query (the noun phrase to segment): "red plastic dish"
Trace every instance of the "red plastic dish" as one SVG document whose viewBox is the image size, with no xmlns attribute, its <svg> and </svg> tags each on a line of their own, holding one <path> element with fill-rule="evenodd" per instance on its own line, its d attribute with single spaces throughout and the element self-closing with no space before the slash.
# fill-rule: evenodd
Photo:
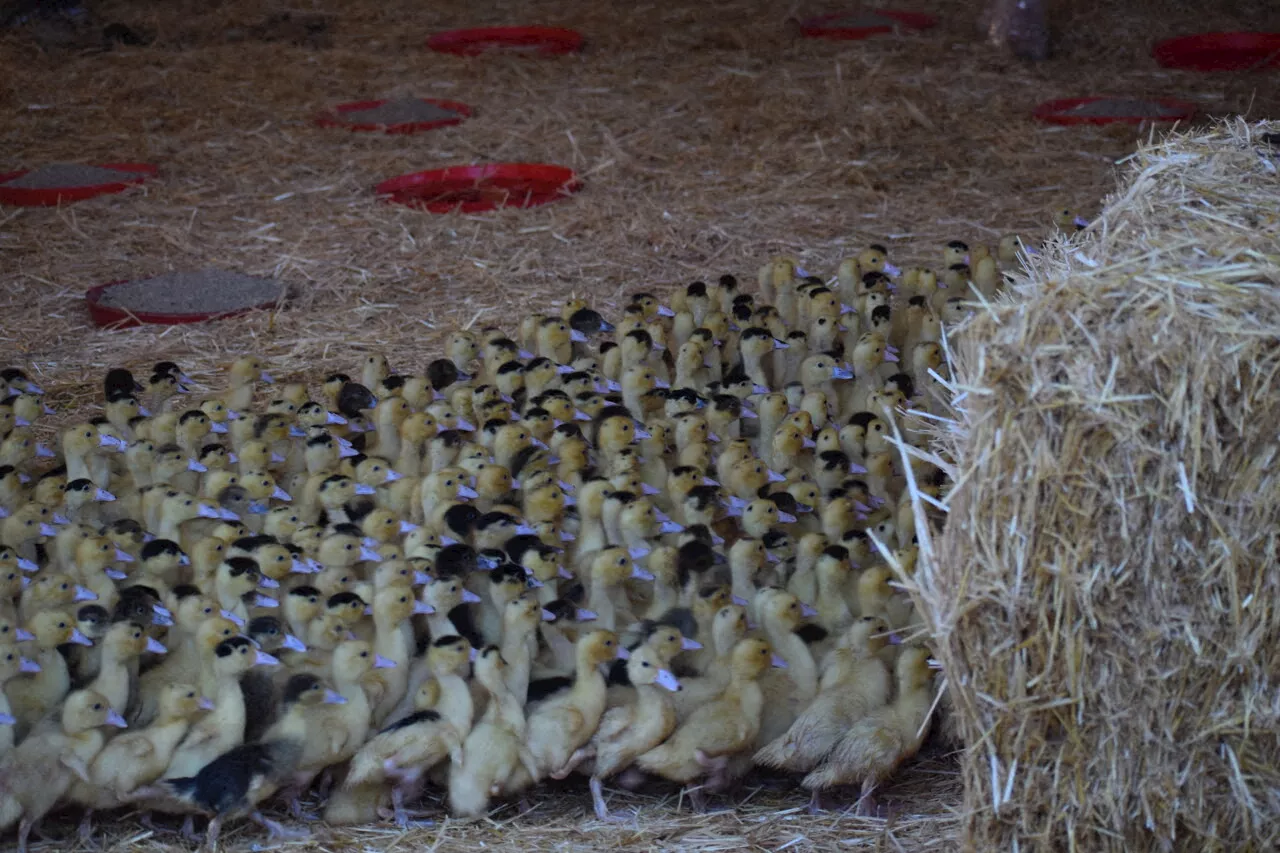
<svg viewBox="0 0 1280 853">
<path fill-rule="evenodd" d="M 455 118 L 430 121 L 408 122 L 386 125 L 371 123 L 357 123 L 344 120 L 343 114 L 377 108 L 391 99 L 369 101 L 351 102 L 337 105 L 316 117 L 315 122 L 322 127 L 336 127 L 358 132 L 382 132 L 388 134 L 410 134 L 460 124 L 472 115 L 471 107 L 460 102 L 435 99 L 420 99 L 426 102 L 460 114 Z"/>
<path fill-rule="evenodd" d="M 85 293 L 85 300 L 92 320 L 96 326 L 120 329 L 134 327 L 144 324 L 171 325 L 189 324 L 236 316 L 259 310 L 268 310 L 276 307 L 277 300 L 218 313 L 168 314 L 149 312 L 134 312 L 101 304 L 101 299 L 105 291 L 115 286 L 128 283 L 128 280 L 118 280 L 93 287 Z"/>
<path fill-rule="evenodd" d="M 1095 96 L 1091 97 L 1053 100 L 1039 105 L 1033 113 L 1035 118 L 1048 123 L 1063 125 L 1126 123 L 1137 124 L 1145 122 L 1163 122 L 1168 123 L 1192 120 L 1199 109 L 1193 104 L 1166 98 L 1141 98 L 1140 100 L 1157 104 L 1169 109 L 1178 110 L 1178 114 L 1139 116 L 1105 116 L 1072 114 L 1071 110 L 1084 104 L 1115 99 L 1120 100 L 1109 96 Z"/>
<path fill-rule="evenodd" d="M 0 186 L 0 203 L 16 206 L 37 207 L 77 202 L 101 195 L 118 193 L 143 182 L 157 173 L 157 167 L 151 164 L 133 163 L 111 163 L 107 164 L 91 164 L 101 168 L 112 169 L 136 175 L 112 183 L 74 187 L 44 188 L 19 188 Z M 0 174 L 0 184 L 26 174 L 29 170 Z"/>
<path fill-rule="evenodd" d="M 522 52 L 552 55 L 573 53 L 581 49 L 583 42 L 582 34 L 570 29 L 535 26 L 518 26 L 514 27 L 495 27 L 455 30 L 434 34 L 427 40 L 427 47 L 434 51 L 464 56 L 476 56 L 491 50 L 506 52 Z"/>
<path fill-rule="evenodd" d="M 1242 31 L 1223 33 L 1206 33 L 1180 37 L 1160 42 L 1152 51 L 1159 65 L 1171 68 L 1206 72 L 1215 71 L 1251 71 L 1280 68 L 1280 33 Z"/>
<path fill-rule="evenodd" d="M 582 182 L 572 170 L 560 166 L 545 164 L 504 163 L 453 167 L 407 174 L 381 182 L 374 191 L 389 201 L 437 213 L 461 212 L 470 213 L 494 210 L 501 207 L 533 207 L 563 199 L 581 188 Z"/>
<path fill-rule="evenodd" d="M 926 14 L 880 9 L 871 9 L 870 14 L 892 19 L 897 22 L 896 26 L 884 25 L 861 27 L 829 27 L 828 22 L 839 20 L 855 13 L 845 12 L 830 14 L 811 19 L 801 24 L 801 32 L 804 37 L 840 40 L 853 40 L 864 39 L 874 35 L 889 33 L 898 27 L 911 30 L 922 30 L 934 27 L 937 22 L 936 18 Z"/>
</svg>

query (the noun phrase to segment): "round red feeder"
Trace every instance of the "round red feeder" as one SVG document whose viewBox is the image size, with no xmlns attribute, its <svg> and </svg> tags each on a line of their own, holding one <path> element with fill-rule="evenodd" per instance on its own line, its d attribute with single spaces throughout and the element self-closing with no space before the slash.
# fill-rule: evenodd
<svg viewBox="0 0 1280 853">
<path fill-rule="evenodd" d="M 1219 71 L 1254 71 L 1280 68 L 1280 33 L 1242 31 L 1225 33 L 1206 33 L 1180 37 L 1160 42 L 1152 51 L 1159 65 L 1171 68 L 1204 72 Z"/>
<path fill-rule="evenodd" d="M 868 14 L 881 18 L 891 19 L 892 23 L 887 22 L 858 26 L 843 26 L 836 23 L 843 19 L 851 18 L 857 14 L 852 12 L 833 13 L 808 20 L 801 24 L 801 34 L 806 37 L 839 40 L 857 40 L 880 34 L 890 33 L 897 29 L 922 30 L 934 27 L 937 22 L 936 18 L 926 14 L 880 9 L 871 9 Z"/>
<path fill-rule="evenodd" d="M 426 121 L 404 122 L 392 124 L 382 124 L 363 122 L 353 122 L 344 118 L 344 114 L 374 109 L 389 103 L 391 99 L 351 102 L 336 105 L 329 110 L 316 117 L 315 123 L 322 127 L 344 128 L 354 132 L 382 132 L 388 134 L 410 134 L 460 124 L 473 114 L 470 106 L 460 102 L 435 99 L 419 99 L 427 103 L 457 113 L 458 117 Z"/>
<path fill-rule="evenodd" d="M 564 167 L 546 164 L 505 163 L 454 167 L 407 174 L 383 182 L 375 187 L 375 193 L 386 197 L 386 201 L 402 204 L 436 213 L 462 212 L 469 213 L 493 210 L 502 207 L 532 207 L 560 200 L 579 190 L 583 184 L 573 171 Z"/>
<path fill-rule="evenodd" d="M 133 163 L 113 163 L 109 164 L 93 164 L 98 168 L 116 170 L 125 173 L 119 181 L 103 184 L 69 187 L 41 188 L 19 187 L 5 187 L 4 183 L 26 174 L 31 170 L 25 170 L 0 174 L 0 203 L 26 207 L 55 206 L 61 203 L 72 203 L 102 195 L 118 193 L 143 182 L 157 173 L 157 167 L 151 164 Z"/>
<path fill-rule="evenodd" d="M 1036 119 L 1052 124 L 1065 125 L 1126 123 L 1137 124 L 1145 122 L 1163 122 L 1168 123 L 1192 120 L 1198 111 L 1194 104 L 1166 98 L 1150 98 L 1134 99 L 1104 96 L 1052 100 L 1039 105 L 1033 114 Z M 1083 105 L 1108 101 L 1125 101 L 1136 100 L 1157 105 L 1171 111 L 1163 114 L 1137 115 L 1104 115 L 1098 114 L 1084 115 L 1071 112 Z"/>
<path fill-rule="evenodd" d="M 277 306 L 278 300 L 271 301 L 221 312 L 169 314 L 143 311 L 133 311 L 101 304 L 104 293 L 111 288 L 130 283 L 129 280 L 116 280 L 89 289 L 85 294 L 85 299 L 91 319 L 96 326 L 120 329 L 134 327 L 144 324 L 171 325 L 190 324 L 232 317 L 258 310 L 270 310 Z"/>
<path fill-rule="evenodd" d="M 570 29 L 535 26 L 495 27 L 456 30 L 434 34 L 427 40 L 427 47 L 434 51 L 463 56 L 475 56 L 490 51 L 534 53 L 544 55 L 555 55 L 572 53 L 581 49 L 583 42 L 582 34 Z"/>
</svg>

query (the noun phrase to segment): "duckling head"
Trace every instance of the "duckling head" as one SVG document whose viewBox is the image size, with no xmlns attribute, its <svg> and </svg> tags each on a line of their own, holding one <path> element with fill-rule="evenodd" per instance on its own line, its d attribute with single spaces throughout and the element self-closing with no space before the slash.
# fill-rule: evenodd
<svg viewBox="0 0 1280 853">
<path fill-rule="evenodd" d="M 603 588 L 618 587 L 632 577 L 635 572 L 635 567 L 631 558 L 626 550 L 621 548 L 610 548 L 601 551 L 593 559 L 591 565 L 591 579 L 593 584 L 598 584 Z"/>
<path fill-rule="evenodd" d="M 96 691 L 90 690 L 79 690 L 68 695 L 62 707 L 60 718 L 63 730 L 68 734 L 77 735 L 105 726 L 125 728 L 126 723 L 123 717 L 111 708 L 106 698 Z"/>
<path fill-rule="evenodd" d="M 771 646 L 762 639 L 746 639 L 740 641 L 734 646 L 730 662 L 730 666 L 734 677 L 741 680 L 755 680 L 774 664 L 774 655 Z"/>
<path fill-rule="evenodd" d="M 593 630 L 582 635 L 578 641 L 578 655 L 580 659 L 594 666 L 611 662 L 618 657 L 620 645 L 617 635 L 613 631 L 603 630 Z"/>
<path fill-rule="evenodd" d="M 256 356 L 246 356 L 234 361 L 229 370 L 230 379 L 232 386 L 254 384 L 258 382 L 265 382 L 270 381 L 270 376 L 265 373 L 262 361 Z"/>
</svg>

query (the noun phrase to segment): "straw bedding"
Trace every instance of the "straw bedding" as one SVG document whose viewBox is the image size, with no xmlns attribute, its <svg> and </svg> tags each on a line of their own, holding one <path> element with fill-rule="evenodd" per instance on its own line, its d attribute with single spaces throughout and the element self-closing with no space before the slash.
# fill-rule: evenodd
<svg viewBox="0 0 1280 853">
<path fill-rule="evenodd" d="M 100 14 L 155 34 L 151 46 L 102 54 L 42 53 L 19 33 L 0 33 L 0 147 L 13 170 L 55 161 L 155 161 L 162 175 L 131 192 L 52 210 L 0 208 L 0 346 L 49 388 L 62 419 L 93 413 L 104 369 L 174 358 L 198 380 L 208 381 L 235 355 L 257 351 L 281 380 L 349 368 L 365 350 L 385 351 L 397 370 L 420 370 L 450 328 L 471 322 L 512 325 L 529 310 L 546 311 L 570 293 L 586 294 L 608 316 L 624 295 L 731 272 L 748 277 L 769 254 L 790 253 L 810 270 L 832 271 L 839 259 L 875 241 L 888 246 L 898 264 L 938 263 L 938 246 L 953 238 L 990 243 L 1006 230 L 1042 236 L 1049 208 L 1063 203 L 1089 214 L 1112 183 L 1113 162 L 1135 146 L 1132 128 L 1049 128 L 1029 116 L 1040 101 L 1101 91 L 1196 100 L 1211 115 L 1280 110 L 1280 91 L 1245 75 L 1203 77 L 1160 70 L 1147 55 L 1149 40 L 1196 28 L 1242 29 L 1265 19 L 1269 0 L 1213 5 L 1079 1 L 1053 10 L 1060 37 L 1053 60 L 1031 68 L 996 55 L 976 31 L 981 0 L 918 7 L 943 19 L 933 31 L 853 42 L 794 39 L 782 20 L 843 10 L 839 2 L 786 10 L 766 0 L 615 4 L 576 0 L 412 3 L 407 0 L 353 0 L 335 8 L 326 48 L 253 37 L 261 3 L 101 0 Z M 797 792 L 740 791 L 731 812 L 695 817 L 672 799 L 620 799 L 640 810 L 634 825 L 595 824 L 582 791 L 540 793 L 533 814 L 409 833 L 363 828 L 320 836 L 324 849 L 600 849 L 933 851 L 953 849 L 960 795 L 954 761 L 928 760 L 912 766 L 883 793 L 897 815 L 887 822 L 834 813 L 809 818 Z M 282 310 L 197 326 L 104 331 L 90 326 L 80 297 L 96 283 L 212 266 L 278 278 L 299 294 Z M 374 183 L 411 170 L 494 161 L 552 162 L 575 168 L 587 184 L 571 201 L 532 210 L 438 217 L 373 200 Z M 312 126 L 311 116 L 334 101 L 419 95 L 467 101 L 478 115 L 462 125 L 411 137 L 335 133 Z M 424 37 L 442 29 L 525 22 L 577 27 L 589 40 L 583 54 L 555 59 L 498 56 L 462 60 L 422 50 Z M 110 844 L 160 848 L 171 841 L 123 820 L 111 825 Z M 226 846 L 244 848 L 261 837 L 251 827 L 228 836 Z"/>
<path fill-rule="evenodd" d="M 1280 618 L 1273 604 L 1280 578 L 1275 556 L 1280 507 L 1275 426 L 1280 414 L 1275 378 L 1280 365 L 1280 188 L 1277 153 L 1262 146 L 1261 136 L 1280 125 L 1235 122 L 1140 149 L 1091 232 L 1040 257 L 1010 298 L 983 311 L 953 341 L 957 422 L 939 437 L 960 485 L 949 497 L 946 525 L 917 574 L 919 599 L 933 623 L 965 739 L 965 848 L 971 850 L 1270 850 L 1280 845 L 1280 713 L 1276 681 Z"/>
</svg>

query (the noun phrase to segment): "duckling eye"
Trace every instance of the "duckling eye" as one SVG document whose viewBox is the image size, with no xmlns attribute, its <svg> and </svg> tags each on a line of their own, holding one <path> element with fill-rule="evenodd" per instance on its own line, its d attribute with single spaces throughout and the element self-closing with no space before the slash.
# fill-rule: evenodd
<svg viewBox="0 0 1280 853">
<path fill-rule="evenodd" d="M 136 631 L 133 635 L 133 639 L 139 639 L 141 638 L 141 634 L 137 632 Z"/>
<path fill-rule="evenodd" d="M 57 627 L 60 629 L 64 629 L 68 626 L 65 622 L 60 622 Z"/>
<path fill-rule="evenodd" d="M 648 668 L 652 665 L 647 661 L 642 661 L 640 665 L 644 668 Z"/>
<path fill-rule="evenodd" d="M 452 486 L 455 482 L 451 479 L 447 480 L 446 479 L 445 485 L 448 486 Z"/>
<path fill-rule="evenodd" d="M 100 703 L 96 703 L 92 706 L 94 711 L 98 711 L 102 710 L 102 704 Z"/>
<path fill-rule="evenodd" d="M 193 501 L 187 499 L 184 503 L 185 506 L 189 506 L 193 505 Z"/>
<path fill-rule="evenodd" d="M 187 698 L 195 698 L 195 693 L 193 692 L 189 692 L 186 697 Z"/>
<path fill-rule="evenodd" d="M 65 591 L 69 589 L 69 585 L 65 583 L 61 584 L 61 590 Z"/>
<path fill-rule="evenodd" d="M 362 652 L 360 655 L 361 658 L 368 658 L 368 652 Z"/>
<path fill-rule="evenodd" d="M 343 547 L 347 551 L 352 551 L 353 549 L 353 545 L 349 544 L 348 544 Z"/>
</svg>

